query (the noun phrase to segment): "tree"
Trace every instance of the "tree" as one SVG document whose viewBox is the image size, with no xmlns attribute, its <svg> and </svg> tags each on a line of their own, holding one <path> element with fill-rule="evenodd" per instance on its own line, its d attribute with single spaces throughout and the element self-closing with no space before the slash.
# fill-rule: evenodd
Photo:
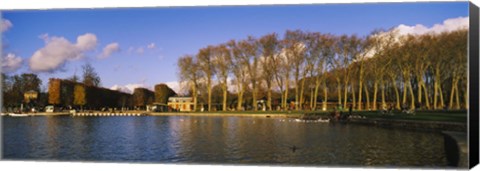
<svg viewBox="0 0 480 171">
<path fill-rule="evenodd" d="M 213 62 L 217 72 L 217 77 L 220 83 L 223 94 L 222 108 L 223 112 L 227 110 L 227 101 L 228 81 L 227 83 L 228 76 L 230 72 L 232 63 L 232 58 L 229 50 L 226 45 L 222 45 L 224 44 L 214 47 L 213 52 Z"/>
<path fill-rule="evenodd" d="M 179 75 L 181 83 L 182 82 L 187 82 L 187 84 L 191 89 L 192 94 L 194 103 L 194 111 L 197 111 L 198 97 L 199 82 L 201 77 L 203 76 L 201 71 L 200 70 L 198 62 L 193 56 L 189 55 L 185 55 L 185 56 L 180 57 L 177 64 L 180 70 Z"/>
<path fill-rule="evenodd" d="M 134 89 L 133 98 L 134 106 L 139 107 L 144 107 L 147 105 L 152 103 L 155 97 L 154 92 L 151 91 L 145 88 L 136 88 Z"/>
<path fill-rule="evenodd" d="M 61 103 L 60 97 L 60 93 L 61 83 L 60 79 L 55 79 L 51 78 L 50 80 L 49 78 L 49 82 L 48 95 L 49 95 L 48 102 L 50 104 L 57 105 Z"/>
<path fill-rule="evenodd" d="M 241 54 L 242 52 L 237 43 L 235 40 L 231 40 L 227 44 L 229 48 L 232 59 L 232 70 L 234 77 L 235 78 L 231 81 L 236 85 L 237 97 L 237 110 L 242 110 L 242 108 L 244 93 L 245 92 L 248 85 L 247 80 L 248 68 L 244 65 Z"/>
<path fill-rule="evenodd" d="M 272 110 L 272 86 L 275 73 L 278 72 L 277 67 L 275 61 L 276 57 L 274 56 L 279 54 L 279 44 L 277 36 L 275 33 L 274 33 L 263 36 L 259 40 L 259 41 L 262 53 L 262 57 L 260 61 L 261 65 L 262 72 L 261 76 L 265 82 L 267 86 L 267 106 L 268 110 Z"/>
<path fill-rule="evenodd" d="M 93 86 L 97 87 L 100 86 L 101 80 L 97 73 L 95 71 L 93 67 L 88 63 L 86 63 L 86 64 L 82 66 L 83 72 L 83 83 L 87 86 Z"/>
<path fill-rule="evenodd" d="M 214 76 L 216 73 L 214 65 L 213 60 L 212 52 L 214 47 L 212 46 L 208 46 L 208 47 L 201 49 L 197 55 L 197 58 L 199 63 L 199 67 L 200 69 L 206 77 L 207 79 L 207 94 L 208 111 L 211 111 L 211 107 L 212 101 L 211 103 L 212 93 L 212 80 Z"/>
<path fill-rule="evenodd" d="M 170 97 L 176 95 L 176 93 L 169 87 L 165 84 L 158 84 L 154 86 L 155 92 L 154 91 L 155 96 L 155 102 L 160 103 L 167 104 L 169 96 Z"/>
<path fill-rule="evenodd" d="M 305 57 L 305 45 L 306 44 L 302 43 L 303 37 L 303 33 L 299 30 L 295 30 L 297 31 L 287 31 L 284 38 L 286 43 L 285 45 L 287 58 L 289 59 L 289 64 L 292 65 L 293 73 L 294 77 L 295 93 L 295 110 L 299 110 L 300 98 L 299 86 L 300 76 L 304 61 Z M 288 90 L 288 85 L 287 88 Z"/>
<path fill-rule="evenodd" d="M 85 88 L 84 86 L 80 84 L 76 84 L 74 87 L 74 102 L 73 100 L 74 105 L 80 106 L 83 110 L 83 107 L 86 103 L 86 93 Z"/>
<path fill-rule="evenodd" d="M 246 40 L 243 40 L 234 44 L 229 44 L 234 46 L 233 48 L 235 51 L 235 55 L 237 59 L 237 61 L 236 65 L 240 65 L 247 69 L 248 78 L 252 87 L 252 106 L 255 112 L 257 109 L 257 97 L 258 87 L 257 83 L 258 79 L 258 57 L 259 59 L 258 50 L 258 45 L 257 40 L 253 37 L 249 36 Z"/>
</svg>

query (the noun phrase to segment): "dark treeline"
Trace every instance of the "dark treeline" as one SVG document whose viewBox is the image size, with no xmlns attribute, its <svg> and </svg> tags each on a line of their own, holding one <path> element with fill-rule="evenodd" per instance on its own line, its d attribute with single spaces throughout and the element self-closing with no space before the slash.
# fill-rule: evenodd
<svg viewBox="0 0 480 171">
<path fill-rule="evenodd" d="M 48 103 L 58 106 L 69 107 L 75 107 L 89 109 L 99 109 L 103 107 L 120 108 L 133 106 L 133 99 L 131 94 L 125 93 L 91 85 L 87 85 L 83 83 L 76 82 L 69 80 L 65 80 L 53 78 L 49 80 L 49 88 L 48 90 L 49 94 Z"/>
<path fill-rule="evenodd" d="M 151 105 L 154 103 L 164 103 L 164 98 L 168 99 L 168 97 L 175 95 L 175 92 L 167 86 L 163 84 L 156 85 L 155 87 L 164 87 L 159 89 L 154 92 L 145 88 L 135 88 L 133 94 L 131 94 L 92 85 L 88 85 L 84 83 L 73 81 L 69 79 L 60 79 L 52 78 L 49 80 L 48 97 L 48 104 L 64 107 L 72 107 L 80 109 L 98 110 L 104 108 L 134 109 L 145 109 L 147 105 Z M 156 95 L 159 97 L 157 100 Z"/>
<path fill-rule="evenodd" d="M 25 103 L 24 94 L 25 92 L 30 91 L 40 92 L 40 88 L 43 82 L 38 78 L 38 76 L 32 73 L 26 73 L 19 75 L 14 75 L 10 76 L 6 74 L 2 73 L 2 92 L 3 106 L 8 108 L 9 107 L 19 107 L 23 103 Z M 38 99 L 30 101 L 30 104 L 24 104 L 27 105 L 44 105 L 46 102 L 47 94 L 43 92 L 38 94 Z"/>
<path fill-rule="evenodd" d="M 256 38 L 250 36 L 243 40 L 234 40 L 215 46 L 211 45 L 201 49 L 197 54 L 181 56 L 178 61 L 179 77 L 183 85 L 187 85 L 189 94 L 193 96 L 195 104 L 206 103 L 208 111 L 218 108 L 225 111 L 229 108 L 257 110 L 258 100 L 266 100 L 266 110 L 286 109 L 303 110 L 327 109 L 327 104 L 333 102 L 346 108 L 349 103 L 357 110 L 377 110 L 391 105 L 395 108 L 448 109 L 468 109 L 467 74 L 467 39 L 468 29 L 434 34 L 412 35 L 401 35 L 394 30 L 386 31 L 375 31 L 364 37 L 353 35 L 336 35 L 296 30 L 286 31 L 282 38 L 275 33 Z M 235 93 L 228 92 L 229 86 L 233 86 Z"/>
</svg>

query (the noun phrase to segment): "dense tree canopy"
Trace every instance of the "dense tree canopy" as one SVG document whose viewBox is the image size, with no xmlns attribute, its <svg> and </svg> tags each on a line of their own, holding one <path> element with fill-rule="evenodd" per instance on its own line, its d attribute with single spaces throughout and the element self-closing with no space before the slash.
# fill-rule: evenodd
<svg viewBox="0 0 480 171">
<path fill-rule="evenodd" d="M 234 93 L 223 98 L 224 107 L 227 98 L 237 99 L 236 109 L 249 108 L 256 110 L 257 99 L 266 96 L 268 110 L 279 108 L 284 110 L 291 109 L 292 105 L 288 105 L 287 101 L 292 102 L 294 109 L 299 110 L 311 109 L 318 110 L 317 101 L 322 103 L 320 109 L 326 109 L 334 106 L 331 102 L 335 101 L 344 108 L 350 105 L 360 110 L 376 110 L 392 106 L 398 109 L 404 107 L 408 108 L 441 109 L 447 108 L 460 109 L 468 108 L 467 75 L 467 30 L 461 30 L 439 33 L 430 33 L 419 35 L 403 35 L 393 30 L 376 30 L 363 38 L 355 35 L 335 35 L 297 30 L 285 32 L 283 38 L 274 33 L 257 38 L 250 36 L 243 40 L 232 40 L 223 45 L 211 46 L 201 49 L 197 55 L 187 55 L 179 59 L 179 69 L 181 73 L 181 82 L 190 82 L 190 88 L 195 92 L 206 95 L 206 101 L 208 105 L 212 104 L 211 97 L 214 78 L 220 84 L 225 95 L 225 80 L 231 79 L 234 86 Z M 281 103 L 272 107 L 272 102 L 279 99 L 272 99 L 272 94 L 281 94 Z M 195 65 L 193 61 L 198 61 L 200 67 L 186 67 Z M 231 63 L 230 67 L 224 67 L 223 62 Z M 222 53 L 214 53 L 217 48 L 222 50 Z M 224 59 L 219 63 L 215 63 L 215 59 Z M 293 90 L 294 94 L 288 94 Z"/>
</svg>

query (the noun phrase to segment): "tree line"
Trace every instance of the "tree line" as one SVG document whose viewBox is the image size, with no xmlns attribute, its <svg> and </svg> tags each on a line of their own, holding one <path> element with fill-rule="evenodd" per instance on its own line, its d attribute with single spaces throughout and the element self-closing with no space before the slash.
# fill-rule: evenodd
<svg viewBox="0 0 480 171">
<path fill-rule="evenodd" d="M 281 37 L 274 32 L 257 38 L 250 36 L 242 40 L 233 40 L 217 45 L 212 45 L 199 49 L 198 54 L 181 56 L 177 61 L 180 83 L 188 87 L 189 95 L 193 96 L 195 111 L 199 102 L 206 102 L 208 111 L 212 111 L 212 97 L 221 96 L 221 110 L 226 111 L 229 107 L 241 110 L 250 105 L 253 110 L 257 110 L 257 100 L 265 97 L 267 110 L 275 110 L 275 105 L 282 110 L 313 110 L 329 108 L 328 103 L 334 102 L 338 105 L 346 108 L 350 105 L 359 110 L 376 110 L 390 106 L 397 109 L 405 108 L 440 109 L 468 109 L 467 74 L 467 41 L 468 29 L 419 35 L 401 35 L 394 30 L 377 30 L 364 37 L 353 35 L 336 35 L 325 33 L 288 30 Z M 234 86 L 235 93 L 228 92 L 228 86 Z M 295 102 L 291 108 L 287 102 Z M 214 87 L 221 90 L 215 94 Z M 274 105 L 277 99 L 279 103 Z"/>
</svg>

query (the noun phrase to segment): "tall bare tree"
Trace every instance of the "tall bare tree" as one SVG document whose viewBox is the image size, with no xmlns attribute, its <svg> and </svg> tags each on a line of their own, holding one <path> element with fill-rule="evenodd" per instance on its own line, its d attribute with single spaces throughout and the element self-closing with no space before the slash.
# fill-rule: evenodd
<svg viewBox="0 0 480 171">
<path fill-rule="evenodd" d="M 206 86 L 207 90 L 207 102 L 208 108 L 207 106 L 208 111 L 212 111 L 212 80 L 216 73 L 213 60 L 213 54 L 214 47 L 212 46 L 208 46 L 208 47 L 200 49 L 197 55 L 197 57 L 199 65 L 200 70 L 201 70 L 206 78 L 206 82 L 207 82 Z"/>
<path fill-rule="evenodd" d="M 225 44 L 223 44 L 214 48 L 213 53 L 214 60 L 213 62 L 217 72 L 217 77 L 220 83 L 222 90 L 223 93 L 222 110 L 225 111 L 227 110 L 227 100 L 228 84 L 227 80 L 231 69 L 232 63 L 232 58 L 229 50 Z"/>
<path fill-rule="evenodd" d="M 194 107 L 193 111 L 197 111 L 198 99 L 198 91 L 200 78 L 204 75 L 200 71 L 200 69 L 197 60 L 191 55 L 185 55 L 181 57 L 180 57 L 177 63 L 178 67 L 180 71 L 179 75 L 181 83 L 182 82 L 186 82 L 189 87 L 191 90 L 193 99 Z"/>
<path fill-rule="evenodd" d="M 259 41 L 262 53 L 262 58 L 260 63 L 262 69 L 262 73 L 261 75 L 267 86 L 267 106 L 268 110 L 272 110 L 272 87 L 274 79 L 275 73 L 278 72 L 276 64 L 276 59 L 275 54 L 276 56 L 279 52 L 279 44 L 277 36 L 277 34 L 273 33 L 272 34 L 268 34 L 260 38 Z"/>
</svg>

